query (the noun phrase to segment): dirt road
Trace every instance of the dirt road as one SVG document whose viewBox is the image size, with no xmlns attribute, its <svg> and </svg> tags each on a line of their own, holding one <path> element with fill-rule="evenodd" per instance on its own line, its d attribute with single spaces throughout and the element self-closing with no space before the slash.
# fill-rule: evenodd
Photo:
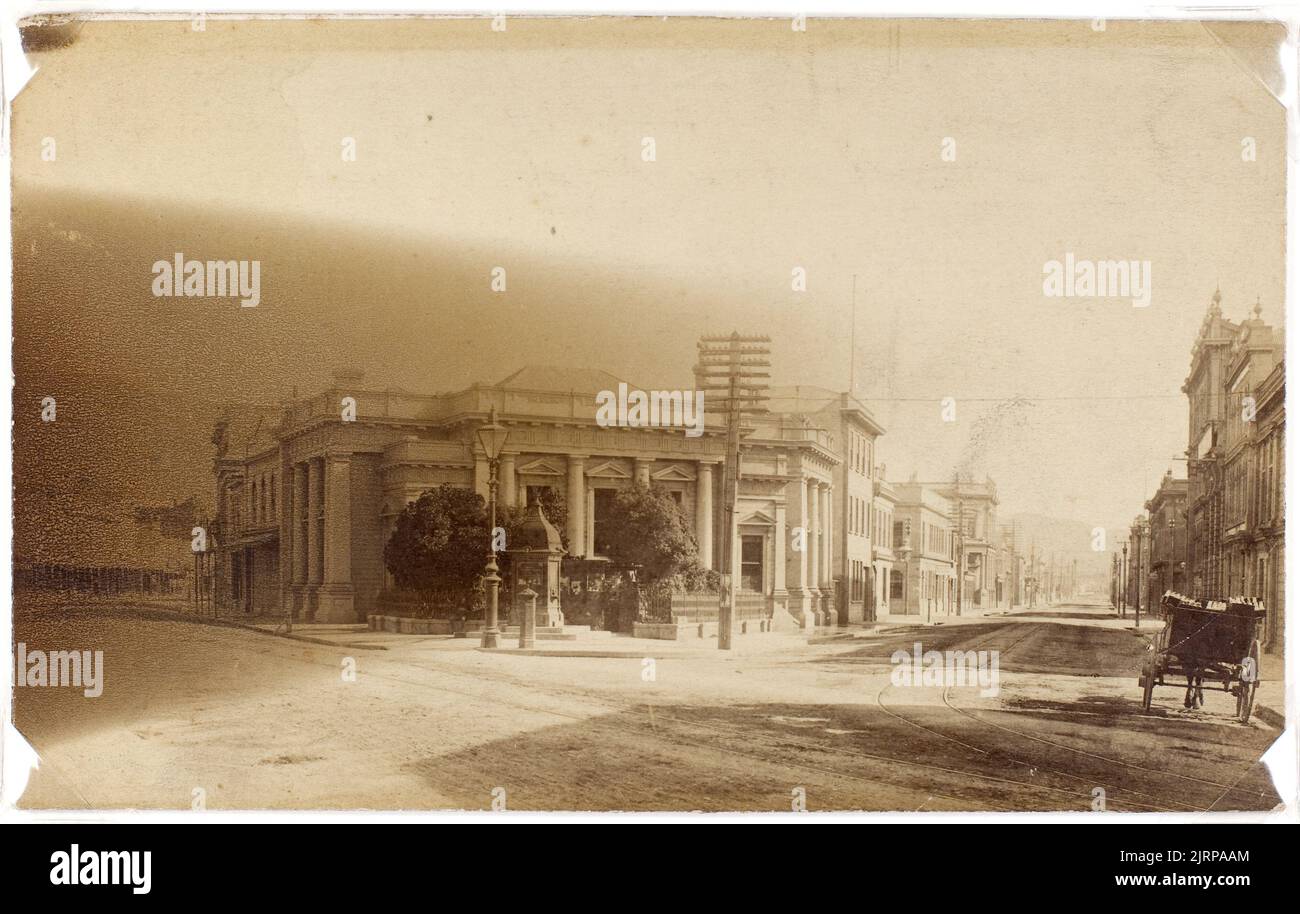
<svg viewBox="0 0 1300 914">
<path fill-rule="evenodd" d="M 1231 696 L 1208 694 L 1203 711 L 1182 714 L 1172 692 L 1153 715 L 1142 714 L 1135 676 L 1144 641 L 1097 607 L 1059 607 L 1040 615 L 993 618 L 817 640 L 766 634 L 760 647 L 727 655 L 706 651 L 643 659 L 512 656 L 478 651 L 472 641 L 358 632 L 339 645 L 305 643 L 236 628 L 145 618 L 131 611 L 81 608 L 20 612 L 14 630 L 27 649 L 104 651 L 103 696 L 89 700 L 74 688 L 17 688 L 14 720 L 42 758 L 20 805 L 31 808 L 188 808 L 487 809 L 503 803 L 509 809 L 640 810 L 1071 810 L 1189 811 L 1273 808 L 1279 800 L 1259 759 L 1277 734 L 1260 724 L 1235 723 Z M 997 650 L 999 683 L 993 695 L 974 685 L 899 685 L 890 655 L 922 651 Z"/>
</svg>

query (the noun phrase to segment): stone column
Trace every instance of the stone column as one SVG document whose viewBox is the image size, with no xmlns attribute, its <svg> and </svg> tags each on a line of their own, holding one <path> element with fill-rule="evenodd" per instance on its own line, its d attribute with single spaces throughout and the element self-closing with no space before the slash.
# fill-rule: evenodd
<svg viewBox="0 0 1300 914">
<path fill-rule="evenodd" d="M 308 549 L 309 509 L 309 462 L 298 462 L 293 469 L 296 489 L 295 502 L 295 532 L 297 537 L 295 579 L 300 585 L 305 586 L 309 579 L 308 571 L 309 553 Z"/>
<path fill-rule="evenodd" d="M 772 607 L 771 619 L 775 630 L 787 631 L 793 629 L 793 620 L 788 611 L 788 593 L 786 589 L 786 549 L 787 537 L 786 508 L 783 492 L 774 505 L 774 541 Z"/>
<path fill-rule="evenodd" d="M 351 462 L 347 454 L 330 454 L 323 461 L 324 508 L 323 581 L 318 593 L 317 621 L 334 622 L 355 622 L 355 617 L 351 565 Z"/>
<path fill-rule="evenodd" d="M 507 507 L 518 503 L 516 472 L 515 468 L 516 462 L 516 455 L 512 453 L 503 453 L 500 458 L 499 469 L 499 493 L 501 504 Z"/>
<path fill-rule="evenodd" d="M 695 506 L 695 532 L 698 543 L 701 564 L 707 569 L 712 569 L 714 565 L 713 532 L 713 464 L 701 462 L 697 466 L 697 480 Z"/>
<path fill-rule="evenodd" d="M 321 458 L 312 457 L 306 463 L 307 468 L 306 529 L 306 603 L 305 607 L 307 618 L 314 618 L 317 607 L 317 591 L 323 580 L 322 527 L 320 520 L 322 508 L 323 478 Z"/>
<path fill-rule="evenodd" d="M 638 485 L 648 488 L 651 483 L 650 471 L 653 459 L 639 457 L 635 459 L 635 480 Z"/>
<path fill-rule="evenodd" d="M 474 474 L 473 479 L 474 491 L 482 497 L 485 503 L 488 501 L 490 493 L 490 469 L 486 455 L 480 452 L 476 444 L 473 448 L 474 454 Z"/>
<path fill-rule="evenodd" d="M 812 610 L 817 625 L 825 624 L 820 590 L 822 545 L 820 500 L 817 480 L 808 478 L 806 486 L 807 520 L 806 518 L 808 564 L 807 585 L 812 597 Z"/>
<path fill-rule="evenodd" d="M 807 528 L 807 487 L 801 479 L 789 483 L 786 488 L 787 509 L 794 512 L 794 526 L 804 531 L 801 548 L 792 550 L 787 578 L 787 585 L 791 592 L 789 608 L 792 617 L 800 628 L 810 628 L 813 624 L 813 620 L 808 582 L 808 555 L 810 540 Z M 793 588 L 789 587 L 789 574 L 794 577 Z"/>
<path fill-rule="evenodd" d="M 831 486 L 827 483 L 819 483 L 818 488 L 820 502 L 821 538 L 822 545 L 820 586 L 823 591 L 829 622 L 838 622 L 837 606 L 832 605 L 834 598 L 833 582 L 835 571 L 833 556 L 833 506 L 831 498 Z"/>
<path fill-rule="evenodd" d="M 586 522 L 585 518 L 586 498 L 584 456 L 571 455 L 568 459 L 568 474 L 566 498 L 568 516 L 567 521 L 567 532 L 569 544 L 569 554 L 576 557 L 586 556 L 585 540 Z"/>
<path fill-rule="evenodd" d="M 291 606 L 295 617 L 299 617 L 304 608 L 302 588 L 306 581 L 306 533 L 304 522 L 306 511 L 306 468 L 301 464 L 293 464 L 289 476 L 289 496 L 284 507 L 289 519 L 289 546 L 287 558 L 290 578 Z"/>
</svg>

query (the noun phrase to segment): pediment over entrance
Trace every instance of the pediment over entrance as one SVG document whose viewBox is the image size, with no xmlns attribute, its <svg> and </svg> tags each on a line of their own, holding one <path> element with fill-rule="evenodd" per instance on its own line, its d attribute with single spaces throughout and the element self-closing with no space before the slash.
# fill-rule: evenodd
<svg viewBox="0 0 1300 914">
<path fill-rule="evenodd" d="M 760 526 L 772 526 L 776 523 L 773 517 L 762 511 L 755 511 L 750 514 L 743 517 L 738 521 L 739 525 Z"/>
<path fill-rule="evenodd" d="M 558 476 L 564 476 L 564 469 L 548 459 L 540 458 L 517 467 L 516 472 L 522 474 Z"/>
<path fill-rule="evenodd" d="M 618 461 L 609 460 L 598 464 L 587 470 L 585 475 L 590 478 L 597 478 L 627 480 L 632 478 L 632 473 Z"/>
<path fill-rule="evenodd" d="M 689 472 L 679 466 L 673 465 L 653 473 L 651 475 L 652 480 L 662 482 L 683 482 L 694 481 L 696 478 L 695 474 Z"/>
</svg>

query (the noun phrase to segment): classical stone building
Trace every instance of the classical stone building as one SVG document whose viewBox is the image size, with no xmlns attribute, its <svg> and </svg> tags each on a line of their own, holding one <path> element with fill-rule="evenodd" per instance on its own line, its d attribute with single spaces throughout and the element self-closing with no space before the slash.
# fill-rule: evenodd
<svg viewBox="0 0 1300 914">
<path fill-rule="evenodd" d="M 1257 496 L 1265 486 L 1259 474 L 1258 447 L 1258 392 L 1263 382 L 1282 361 L 1282 335 L 1259 319 L 1258 303 L 1253 317 L 1242 322 L 1229 351 L 1225 381 L 1226 416 L 1222 445 L 1224 498 L 1223 553 L 1224 585 L 1227 596 L 1240 595 L 1263 598 L 1263 588 L 1256 585 L 1267 580 L 1267 571 L 1261 571 L 1259 560 L 1268 558 L 1260 553 L 1259 519 L 1261 506 Z"/>
<path fill-rule="evenodd" d="M 1222 536 L 1224 512 L 1222 468 L 1223 432 L 1228 406 L 1225 390 L 1227 363 L 1238 326 L 1224 317 L 1220 305 L 1222 296 L 1216 289 L 1192 350 L 1191 368 L 1182 388 L 1189 402 L 1188 471 L 1188 582 L 1195 597 L 1222 597 Z"/>
<path fill-rule="evenodd" d="M 1262 321 L 1258 301 L 1249 318 L 1235 324 L 1222 316 L 1220 293 L 1216 290 L 1193 349 L 1191 368 L 1183 389 L 1189 404 L 1187 544 L 1187 583 L 1193 595 L 1225 598 L 1242 596 L 1263 601 L 1268 611 L 1264 628 L 1265 648 L 1280 649 L 1284 609 L 1284 488 L 1285 382 L 1283 333 Z"/>
<path fill-rule="evenodd" d="M 1173 477 L 1172 472 L 1166 472 L 1156 492 L 1146 503 L 1149 531 L 1150 569 L 1144 606 L 1155 607 L 1164 593 L 1171 590 L 1180 593 L 1186 593 L 1186 560 L 1187 556 L 1186 527 L 1188 480 Z"/>
<path fill-rule="evenodd" d="M 820 553 L 828 565 L 828 577 L 832 587 L 830 609 L 839 625 L 875 619 L 875 586 L 873 504 L 879 482 L 875 475 L 876 440 L 884 431 L 864 404 L 847 394 L 811 387 L 802 386 L 772 390 L 769 403 L 774 413 L 804 416 L 816 426 L 830 432 L 842 458 L 835 469 L 833 484 L 821 493 L 824 502 L 822 510 L 828 511 L 832 535 Z"/>
<path fill-rule="evenodd" d="M 488 495 L 489 468 L 475 435 L 493 407 L 510 434 L 501 460 L 499 498 L 523 506 L 547 487 L 563 493 L 568 510 L 565 594 L 578 593 L 584 584 L 575 559 L 589 567 L 603 562 L 604 523 L 613 492 L 636 483 L 665 487 L 691 520 L 704 565 L 716 567 L 721 553 L 724 518 L 721 493 L 725 440 L 721 411 L 706 408 L 703 433 L 693 437 L 680 427 L 604 427 L 597 422 L 597 392 L 617 390 L 621 379 L 601 371 L 534 366 L 516 372 L 499 383 L 428 395 L 367 386 L 359 373 L 339 373 L 326 391 L 272 408 L 246 409 L 219 423 L 214 437 L 217 516 L 213 525 L 222 604 L 249 612 L 285 612 L 320 621 L 355 621 L 372 612 L 389 583 L 382 552 L 399 513 L 425 490 L 447 482 Z M 861 616 L 859 568 L 871 564 L 870 521 L 861 521 L 859 502 L 871 500 L 870 461 L 879 427 L 861 405 L 836 393 L 777 404 L 746 431 L 736 515 L 738 605 L 767 612 L 778 626 L 826 624 Z M 848 589 L 845 601 L 837 604 L 836 583 Z"/>
<path fill-rule="evenodd" d="M 882 619 L 890 614 L 890 595 L 897 556 L 894 550 L 894 514 L 898 501 L 898 496 L 893 484 L 887 481 L 885 464 L 876 466 L 873 474 L 872 535 L 872 560 L 874 572 L 875 610 L 870 619 Z"/>
<path fill-rule="evenodd" d="M 970 478 L 928 483 L 947 499 L 952 508 L 953 525 L 957 532 L 959 550 L 962 554 L 959 570 L 960 612 L 977 614 L 1009 605 L 1009 587 L 1001 554 L 1002 547 L 997 516 L 999 502 L 996 485 L 990 478 L 978 482 Z"/>
<path fill-rule="evenodd" d="M 1285 596 L 1285 515 L 1284 511 L 1285 467 L 1285 364 L 1281 360 L 1255 388 L 1256 422 L 1253 432 L 1255 469 L 1254 512 L 1252 527 L 1255 570 L 1251 595 L 1263 600 L 1268 613 L 1265 623 L 1264 646 L 1268 651 L 1280 651 L 1284 640 Z"/>
<path fill-rule="evenodd" d="M 957 614 L 955 556 L 956 549 L 951 506 L 947 498 L 932 486 L 914 482 L 893 484 L 898 499 L 895 508 L 895 575 L 891 577 L 890 616 L 925 621 Z"/>
</svg>

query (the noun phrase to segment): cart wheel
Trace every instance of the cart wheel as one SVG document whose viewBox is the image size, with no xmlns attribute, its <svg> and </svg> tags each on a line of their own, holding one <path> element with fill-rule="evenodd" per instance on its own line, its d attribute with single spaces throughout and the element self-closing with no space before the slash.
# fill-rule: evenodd
<svg viewBox="0 0 1300 914">
<path fill-rule="evenodd" d="M 1139 681 L 1143 688 L 1143 695 L 1142 706 L 1145 713 L 1150 711 L 1156 674 L 1154 657 L 1150 657 L 1144 665 L 1142 674 Z"/>
<path fill-rule="evenodd" d="M 1242 678 L 1238 687 L 1237 717 L 1244 724 L 1249 723 L 1253 709 L 1259 676 L 1260 645 L 1258 640 L 1253 640 L 1248 655 L 1243 664 Z"/>
</svg>

